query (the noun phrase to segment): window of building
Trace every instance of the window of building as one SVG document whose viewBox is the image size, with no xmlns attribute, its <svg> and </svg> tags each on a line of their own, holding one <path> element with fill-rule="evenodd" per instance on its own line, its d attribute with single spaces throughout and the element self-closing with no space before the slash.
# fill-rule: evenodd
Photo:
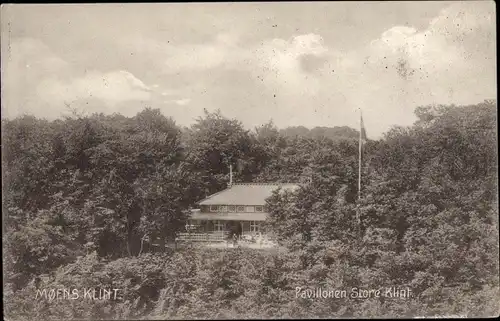
<svg viewBox="0 0 500 321">
<path fill-rule="evenodd" d="M 231 212 L 235 212 L 236 211 L 236 207 L 234 205 L 230 206 L 232 205 L 228 206 L 228 211 Z"/>
<path fill-rule="evenodd" d="M 226 205 L 222 205 L 220 206 L 219 207 L 219 211 L 222 212 L 227 212 L 228 208 Z"/>
<path fill-rule="evenodd" d="M 260 230 L 260 222 L 256 221 L 251 221 L 250 224 L 250 231 L 253 232 L 259 232 Z"/>
<path fill-rule="evenodd" d="M 258 212 L 263 212 L 263 206 L 255 206 L 255 211 Z"/>
<path fill-rule="evenodd" d="M 243 206 L 237 206 L 237 211 L 240 212 L 245 212 L 245 207 Z"/>
<path fill-rule="evenodd" d="M 214 221 L 214 231 L 220 232 L 218 231 L 224 231 L 225 229 L 225 222 L 223 221 Z"/>
<path fill-rule="evenodd" d="M 210 212 L 217 212 L 218 210 L 218 206 L 216 205 L 211 205 L 210 208 Z"/>
<path fill-rule="evenodd" d="M 254 212 L 255 211 L 254 206 L 246 206 L 246 212 Z"/>
</svg>

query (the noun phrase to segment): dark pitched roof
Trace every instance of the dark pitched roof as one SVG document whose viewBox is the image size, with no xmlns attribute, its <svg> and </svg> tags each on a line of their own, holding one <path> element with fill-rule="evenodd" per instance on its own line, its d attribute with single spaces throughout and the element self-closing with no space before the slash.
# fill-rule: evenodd
<svg viewBox="0 0 500 321">
<path fill-rule="evenodd" d="M 279 188 L 286 190 L 292 190 L 296 189 L 300 186 L 295 183 L 235 183 L 230 187 L 212 195 L 197 203 L 200 205 L 265 205 L 265 200 L 272 195 L 273 191 Z"/>
</svg>

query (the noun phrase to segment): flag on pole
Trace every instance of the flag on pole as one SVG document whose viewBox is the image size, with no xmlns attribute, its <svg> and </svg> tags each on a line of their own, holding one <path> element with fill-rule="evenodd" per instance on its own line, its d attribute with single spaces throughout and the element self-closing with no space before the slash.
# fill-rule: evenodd
<svg viewBox="0 0 500 321">
<path fill-rule="evenodd" d="M 363 120 L 362 114 L 360 111 L 360 138 L 363 144 L 366 143 L 367 139 L 366 132 Z"/>
</svg>

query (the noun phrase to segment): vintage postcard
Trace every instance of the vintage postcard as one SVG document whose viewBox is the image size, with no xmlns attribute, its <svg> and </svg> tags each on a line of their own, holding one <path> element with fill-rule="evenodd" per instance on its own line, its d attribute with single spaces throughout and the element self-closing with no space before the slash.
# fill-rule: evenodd
<svg viewBox="0 0 500 321">
<path fill-rule="evenodd" d="M 393 1 L 333 2 L 262 2 L 86 4 L 3 4 L 1 10 L 2 211 L 3 232 L 4 314 L 7 320 L 89 320 L 296 319 L 496 317 L 500 314 L 499 272 L 496 14 L 494 1 Z"/>
</svg>

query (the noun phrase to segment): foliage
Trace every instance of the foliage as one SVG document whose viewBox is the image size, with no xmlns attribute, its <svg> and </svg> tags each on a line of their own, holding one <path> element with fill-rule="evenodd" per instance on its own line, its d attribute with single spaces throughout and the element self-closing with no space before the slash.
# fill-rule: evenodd
<svg viewBox="0 0 500 321">
<path fill-rule="evenodd" d="M 395 317 L 455 315 L 492 316 L 499 312 L 496 101 L 486 101 L 473 106 L 429 106 L 416 108 L 417 120 L 413 126 L 392 128 L 382 139 L 368 141 L 363 147 L 363 185 L 360 199 L 357 188 L 358 152 L 357 131 L 347 128 L 289 128 L 280 130 L 272 122 L 248 131 L 238 121 L 226 118 L 219 112 L 207 113 L 189 128 L 180 128 L 157 110 L 146 109 L 134 117 L 95 115 L 48 122 L 27 116 L 12 120 L 2 120 L 3 188 L 6 315 L 21 319 L 124 319 L 128 318 L 171 319 L 365 317 Z M 235 181 L 298 182 L 301 188 L 294 191 L 277 190 L 266 202 L 270 215 L 267 223 L 281 246 L 269 251 L 242 249 L 170 249 L 166 246 L 184 226 L 191 205 L 206 195 L 222 190 L 229 181 L 229 165 L 233 166 Z M 316 299 L 297 297 L 297 288 L 352 289 L 380 289 L 388 286 L 409 287 L 414 297 L 406 299 Z M 39 288 L 120 288 L 121 296 L 116 300 L 65 300 L 54 302 L 33 298 Z"/>
</svg>

